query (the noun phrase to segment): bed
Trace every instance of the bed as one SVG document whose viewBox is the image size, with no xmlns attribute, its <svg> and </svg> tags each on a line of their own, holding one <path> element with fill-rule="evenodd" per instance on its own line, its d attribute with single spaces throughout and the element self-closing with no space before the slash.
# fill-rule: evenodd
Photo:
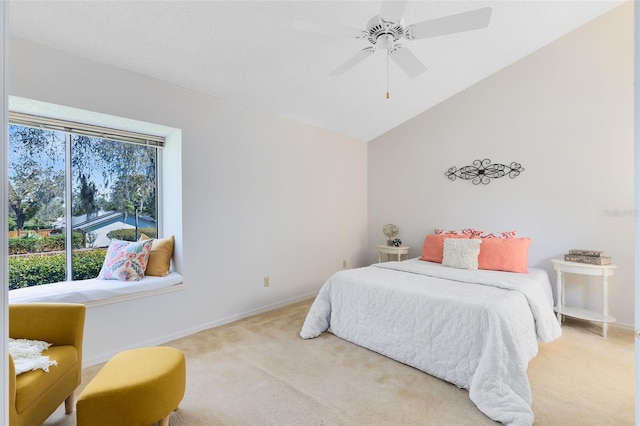
<svg viewBox="0 0 640 426">
<path fill-rule="evenodd" d="M 531 390 L 526 372 L 528 363 L 538 352 L 538 341 L 549 342 L 561 336 L 561 329 L 554 315 L 551 287 L 547 273 L 540 269 L 529 268 L 528 273 L 458 269 L 415 258 L 406 261 L 379 263 L 366 267 L 336 272 L 322 287 L 307 314 L 300 335 L 304 339 L 314 338 L 327 331 L 341 338 L 416 368 L 468 390 L 470 398 L 483 413 L 492 419 L 508 425 L 532 425 L 534 418 L 531 403 Z"/>
</svg>

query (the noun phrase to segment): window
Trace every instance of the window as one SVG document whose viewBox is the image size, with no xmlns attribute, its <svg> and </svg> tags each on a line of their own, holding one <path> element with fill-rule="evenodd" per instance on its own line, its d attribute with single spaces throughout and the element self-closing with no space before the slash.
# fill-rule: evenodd
<svg viewBox="0 0 640 426">
<path fill-rule="evenodd" d="M 159 157 L 164 138 L 21 114 L 10 113 L 9 126 L 9 289 L 19 288 L 61 281 L 93 278 L 98 275 L 110 238 L 137 240 L 142 232 L 153 238 L 158 232 Z"/>
</svg>

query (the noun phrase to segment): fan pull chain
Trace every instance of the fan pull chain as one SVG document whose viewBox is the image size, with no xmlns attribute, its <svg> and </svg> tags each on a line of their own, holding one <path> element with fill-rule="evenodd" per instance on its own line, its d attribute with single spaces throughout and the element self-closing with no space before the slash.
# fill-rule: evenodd
<svg viewBox="0 0 640 426">
<path fill-rule="evenodd" d="M 387 85 L 386 98 L 388 99 L 390 98 L 389 89 L 389 57 L 390 53 L 389 48 L 387 52 L 386 63 L 386 87 Z"/>
</svg>

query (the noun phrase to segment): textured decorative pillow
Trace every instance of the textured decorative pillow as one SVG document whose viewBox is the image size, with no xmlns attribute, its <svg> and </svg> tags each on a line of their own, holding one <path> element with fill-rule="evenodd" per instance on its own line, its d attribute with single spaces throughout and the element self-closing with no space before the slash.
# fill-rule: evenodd
<svg viewBox="0 0 640 426">
<path fill-rule="evenodd" d="M 470 237 L 473 237 L 478 235 L 482 233 L 482 231 L 479 231 L 472 228 L 469 228 L 457 230 L 446 230 L 438 228 L 434 228 L 436 229 L 434 231 L 436 235 L 448 234 L 459 235 L 466 235 Z"/>
<path fill-rule="evenodd" d="M 477 238 L 471 239 L 459 239 L 445 238 L 444 241 L 443 256 L 442 265 L 456 268 L 476 270 L 478 269 L 478 258 L 480 251 L 482 240 Z"/>
<path fill-rule="evenodd" d="M 527 273 L 528 257 L 528 251 L 530 244 L 530 238 L 527 237 L 523 238 L 487 238 L 482 241 L 478 258 L 478 269 L 507 271 L 512 272 Z"/>
<path fill-rule="evenodd" d="M 130 242 L 118 240 L 112 240 L 109 246 L 100 272 L 97 278 L 105 280 L 137 281 L 142 279 L 144 276 L 153 240 L 148 240 L 136 242 Z"/>
<path fill-rule="evenodd" d="M 174 248 L 174 235 L 164 239 L 153 239 L 146 270 L 144 275 L 153 276 L 166 276 L 170 271 L 170 266 Z M 147 235 L 143 234 L 139 237 L 139 241 L 152 240 Z"/>
<path fill-rule="evenodd" d="M 442 234 L 438 235 L 430 234 L 425 237 L 420 259 L 433 262 L 442 263 L 443 256 L 444 242 L 445 239 L 469 239 L 469 235 Z"/>
<path fill-rule="evenodd" d="M 516 236 L 516 231 L 506 231 L 502 232 L 479 232 L 477 236 L 475 237 L 482 238 L 515 238 Z"/>
<path fill-rule="evenodd" d="M 504 231 L 506 232 L 485 233 L 479 233 L 477 236 L 481 238 L 516 238 L 516 231 Z"/>
</svg>

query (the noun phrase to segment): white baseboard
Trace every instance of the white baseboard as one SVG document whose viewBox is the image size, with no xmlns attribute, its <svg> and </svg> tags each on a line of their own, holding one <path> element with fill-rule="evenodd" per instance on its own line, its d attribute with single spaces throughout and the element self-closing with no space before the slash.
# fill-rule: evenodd
<svg viewBox="0 0 640 426">
<path fill-rule="evenodd" d="M 633 332 L 635 328 L 633 324 L 629 324 L 623 323 L 615 322 L 613 323 L 609 323 L 609 328 L 619 329 L 621 330 Z"/>
<path fill-rule="evenodd" d="M 217 327 L 252 316 L 280 308 L 295 303 L 315 297 L 318 291 L 288 299 L 261 307 L 245 312 L 230 316 L 176 332 L 164 335 L 160 335 L 148 340 L 139 342 L 134 345 L 118 347 L 103 353 L 83 359 L 83 367 L 89 367 L 106 362 L 118 353 L 127 350 L 143 347 L 156 346 L 191 335 L 204 330 Z"/>
</svg>

